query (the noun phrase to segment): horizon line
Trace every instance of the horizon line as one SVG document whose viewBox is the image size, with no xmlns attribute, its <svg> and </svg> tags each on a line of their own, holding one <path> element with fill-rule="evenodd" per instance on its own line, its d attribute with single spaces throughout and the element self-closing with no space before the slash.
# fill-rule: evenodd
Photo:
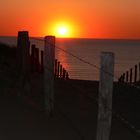
<svg viewBox="0 0 140 140">
<path fill-rule="evenodd" d="M 137 38 L 101 38 L 87 37 L 56 37 L 56 39 L 86 39 L 99 40 L 136 40 L 140 41 L 140 37 L 139 39 Z M 12 35 L 0 35 L 0 37 L 18 37 L 15 35 L 16 36 Z M 40 36 L 30 36 L 31 39 L 33 37 L 38 38 L 44 38 Z M 50 36 L 52 35 L 47 35 Z M 44 35 L 44 37 L 45 37 L 45 36 Z"/>
</svg>

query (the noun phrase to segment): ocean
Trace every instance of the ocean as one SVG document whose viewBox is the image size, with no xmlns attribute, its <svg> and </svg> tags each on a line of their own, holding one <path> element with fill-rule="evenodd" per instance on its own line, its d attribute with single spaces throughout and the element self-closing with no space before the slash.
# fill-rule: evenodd
<svg viewBox="0 0 140 140">
<path fill-rule="evenodd" d="M 125 72 L 131 68 L 135 68 L 133 67 L 140 62 L 140 40 L 125 40 L 97 39 L 79 39 L 81 38 L 70 39 L 66 38 L 68 39 L 56 39 L 56 50 L 55 54 L 56 58 L 60 61 L 63 66 L 69 73 L 69 75 L 71 79 L 92 80 L 99 80 L 99 76 L 100 58 L 101 52 L 113 52 L 115 55 L 115 60 L 114 81 L 117 81 L 121 74 Z M 16 46 L 17 41 L 16 37 L 0 37 L 0 42 L 3 42 L 11 45 L 12 46 Z M 34 44 L 42 50 L 44 46 L 44 42 L 40 40 L 36 40 L 32 38 L 30 40 L 32 45 L 33 44 Z M 93 66 L 90 65 L 84 62 L 85 61 L 93 65 Z M 65 52 L 61 50 L 65 50 L 67 52 Z M 77 57 L 73 57 L 73 55 L 75 56 Z"/>
</svg>

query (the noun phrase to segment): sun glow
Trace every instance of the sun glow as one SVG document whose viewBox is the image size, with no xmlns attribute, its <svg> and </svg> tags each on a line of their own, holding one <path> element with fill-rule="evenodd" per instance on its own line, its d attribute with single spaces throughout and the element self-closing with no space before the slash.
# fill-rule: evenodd
<svg viewBox="0 0 140 140">
<path fill-rule="evenodd" d="M 65 23 L 62 24 L 61 22 L 60 24 L 58 24 L 54 26 L 54 30 L 53 31 L 56 37 L 67 37 L 71 36 L 71 32 L 72 28 L 70 27 L 71 26 Z"/>
<path fill-rule="evenodd" d="M 66 35 L 68 31 L 66 27 L 60 27 L 57 29 L 57 33 L 60 35 L 65 36 Z"/>
<path fill-rule="evenodd" d="M 47 27 L 46 32 L 46 33 L 50 33 L 48 34 L 53 35 L 59 38 L 65 38 L 74 37 L 75 35 L 75 29 L 72 23 L 67 21 L 68 22 L 65 21 L 63 22 L 57 22 L 49 23 L 51 24 Z"/>
</svg>

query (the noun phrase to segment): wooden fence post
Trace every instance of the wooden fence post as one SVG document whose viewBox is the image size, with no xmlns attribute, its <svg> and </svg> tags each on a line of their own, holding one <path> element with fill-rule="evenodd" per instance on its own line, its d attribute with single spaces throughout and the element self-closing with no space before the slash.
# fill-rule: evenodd
<svg viewBox="0 0 140 140">
<path fill-rule="evenodd" d="M 123 73 L 122 78 L 123 81 L 122 82 L 124 83 L 126 78 L 125 77 L 125 73 Z"/>
<path fill-rule="evenodd" d="M 134 78 L 134 82 L 137 82 L 137 65 L 135 65 L 135 69 Z"/>
<path fill-rule="evenodd" d="M 130 70 L 130 83 L 132 83 L 132 67 Z"/>
<path fill-rule="evenodd" d="M 65 79 L 66 75 L 66 71 L 64 67 L 63 69 L 62 78 Z"/>
<path fill-rule="evenodd" d="M 55 54 L 55 37 L 53 36 L 46 36 L 45 39 L 44 55 L 44 82 L 45 98 L 45 110 L 47 111 L 48 115 L 51 115 L 53 113 L 54 103 L 54 70 Z"/>
<path fill-rule="evenodd" d="M 17 66 L 19 73 L 23 73 L 21 74 L 26 77 L 28 75 L 29 77 L 30 67 L 30 63 L 29 65 L 30 61 L 30 55 L 29 50 L 30 44 L 29 40 L 28 31 L 19 31 L 18 34 L 17 49 Z"/>
<path fill-rule="evenodd" d="M 128 76 L 129 74 L 127 70 L 126 75 L 126 81 L 128 84 Z"/>
<path fill-rule="evenodd" d="M 39 48 L 35 48 L 35 68 L 36 72 L 39 72 Z"/>
<path fill-rule="evenodd" d="M 58 60 L 57 65 L 57 78 L 59 78 L 60 72 L 60 62 Z"/>
<path fill-rule="evenodd" d="M 44 58 L 43 60 L 44 56 L 44 52 L 42 50 L 41 52 L 41 59 L 40 66 L 41 64 L 40 72 L 43 73 L 44 71 Z"/>
<path fill-rule="evenodd" d="M 34 72 L 35 70 L 35 46 L 36 48 L 35 44 L 32 44 L 31 49 L 31 71 Z"/>
<path fill-rule="evenodd" d="M 62 78 L 62 76 L 63 70 L 62 65 L 60 65 L 60 78 Z"/>
<path fill-rule="evenodd" d="M 55 79 L 57 76 L 57 59 L 55 59 Z"/>
<path fill-rule="evenodd" d="M 101 55 L 101 64 L 100 75 L 99 92 L 99 97 L 98 102 L 99 100 L 98 107 L 98 119 L 97 132 L 97 136 L 96 140 L 109 140 L 111 128 L 112 109 L 112 98 L 113 84 L 114 66 L 114 54 L 110 52 L 103 52 Z"/>
</svg>

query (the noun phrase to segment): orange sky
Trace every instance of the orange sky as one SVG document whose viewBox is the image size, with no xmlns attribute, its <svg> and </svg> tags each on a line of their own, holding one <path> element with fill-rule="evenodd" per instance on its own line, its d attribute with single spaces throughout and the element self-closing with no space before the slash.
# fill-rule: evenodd
<svg viewBox="0 0 140 140">
<path fill-rule="evenodd" d="M 31 36 L 43 36 L 51 34 L 51 30 L 56 23 L 62 22 L 66 22 L 71 26 L 72 32 L 70 37 L 76 37 L 99 38 L 125 38 L 140 39 L 140 0 L 82 0 L 0 0 L 0 35 L 17 35 L 18 30 L 28 30 Z"/>
</svg>

